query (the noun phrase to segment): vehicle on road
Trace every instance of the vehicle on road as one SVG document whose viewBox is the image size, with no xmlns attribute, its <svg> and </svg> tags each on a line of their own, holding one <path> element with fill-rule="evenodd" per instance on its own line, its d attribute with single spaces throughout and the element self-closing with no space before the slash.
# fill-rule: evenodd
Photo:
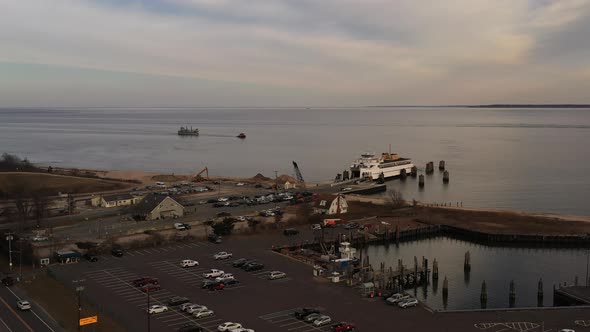
<svg viewBox="0 0 590 332">
<path fill-rule="evenodd" d="M 144 292 L 149 292 L 159 290 L 161 289 L 161 285 L 157 284 L 147 284 L 149 285 L 145 285 L 141 287 L 140 286 L 140 290 Z"/>
<path fill-rule="evenodd" d="M 295 311 L 294 316 L 298 319 L 304 319 L 307 315 L 312 314 L 319 314 L 320 312 L 320 311 L 314 308 L 305 308 L 305 307 Z"/>
<path fill-rule="evenodd" d="M 158 284 L 159 282 L 159 280 L 157 278 L 149 276 L 145 277 L 143 277 L 133 280 L 132 282 L 134 286 L 139 287 L 144 286 L 150 284 Z"/>
<path fill-rule="evenodd" d="M 18 301 L 17 302 L 17 306 L 20 310 L 24 311 L 26 310 L 30 310 L 31 308 L 31 306 L 29 302 L 25 300 L 20 300 Z"/>
<path fill-rule="evenodd" d="M 321 230 L 322 228 L 320 224 L 312 224 L 311 227 L 312 230 Z"/>
<path fill-rule="evenodd" d="M 230 280 L 235 280 L 234 275 L 230 273 L 226 273 L 222 275 L 216 278 L 215 277 L 215 281 L 222 283 L 225 283 Z"/>
<path fill-rule="evenodd" d="M 153 314 L 165 312 L 169 310 L 167 306 L 161 305 L 152 305 L 147 310 L 149 314 Z"/>
<path fill-rule="evenodd" d="M 331 332 L 351 332 L 356 330 L 356 328 L 354 324 L 350 324 L 345 322 L 341 322 L 331 326 Z"/>
<path fill-rule="evenodd" d="M 269 279 L 272 280 L 284 278 L 287 276 L 286 273 L 279 271 L 271 271 L 269 274 Z"/>
<path fill-rule="evenodd" d="M 214 253 L 213 258 L 216 260 L 223 260 L 228 259 L 233 257 L 232 253 L 224 252 L 219 252 L 215 254 Z"/>
<path fill-rule="evenodd" d="M 200 318 L 209 317 L 214 315 L 214 311 L 209 309 L 203 309 L 205 310 L 195 311 L 192 315 L 196 318 Z"/>
<path fill-rule="evenodd" d="M 232 263 L 232 266 L 235 267 L 240 267 L 245 264 L 248 260 L 245 258 L 241 258 L 236 260 L 235 259 Z"/>
<path fill-rule="evenodd" d="M 331 323 L 332 322 L 331 317 L 326 315 L 323 315 L 313 321 L 313 325 L 317 327 L 323 326 Z"/>
<path fill-rule="evenodd" d="M 119 247 L 115 247 L 111 249 L 111 254 L 116 257 L 122 257 L 124 255 L 124 251 L 123 248 Z"/>
<path fill-rule="evenodd" d="M 203 273 L 203 277 L 206 278 L 215 278 L 220 276 L 224 274 L 224 271 L 222 270 L 212 269 L 208 272 Z"/>
<path fill-rule="evenodd" d="M 177 332 L 202 332 L 204 331 L 203 328 L 194 323 L 187 323 L 177 329 Z"/>
<path fill-rule="evenodd" d="M 255 271 L 262 270 L 264 267 L 264 265 L 260 263 L 249 263 L 251 264 L 246 265 L 244 269 L 246 271 Z"/>
<path fill-rule="evenodd" d="M 232 322 L 226 322 L 219 325 L 217 330 L 222 332 L 225 331 L 231 331 L 242 327 L 242 325 L 238 323 Z"/>
<path fill-rule="evenodd" d="M 187 259 L 180 261 L 180 266 L 183 267 L 192 267 L 197 266 L 199 265 L 198 261 Z"/>
<path fill-rule="evenodd" d="M 208 241 L 213 243 L 220 244 L 222 242 L 221 237 L 215 234 L 209 234 L 208 237 Z"/>
<path fill-rule="evenodd" d="M 299 234 L 299 231 L 297 229 L 293 228 L 288 228 L 283 230 L 283 234 L 286 236 L 291 236 Z"/>
<path fill-rule="evenodd" d="M 303 319 L 305 322 L 312 323 L 317 319 L 322 316 L 320 313 L 313 313 L 306 315 Z"/>
<path fill-rule="evenodd" d="M 174 296 L 176 297 L 172 297 L 168 302 L 168 305 L 171 306 L 178 306 L 187 303 L 189 303 L 190 300 L 188 298 L 179 296 Z"/>
<path fill-rule="evenodd" d="M 194 304 L 188 307 L 187 307 L 185 311 L 190 314 L 191 314 L 197 311 L 205 310 L 209 309 L 207 307 L 203 305 Z"/>
<path fill-rule="evenodd" d="M 399 293 L 395 293 L 386 299 L 386 303 L 389 304 L 394 305 L 402 301 L 406 300 L 410 298 L 410 295 L 406 294 Z"/>
<path fill-rule="evenodd" d="M 98 261 L 98 257 L 97 256 L 92 254 L 87 253 L 82 256 L 88 261 L 92 262 L 96 262 Z"/>
<path fill-rule="evenodd" d="M 414 298 L 409 298 L 409 299 L 399 302 L 398 306 L 401 308 L 406 308 L 414 306 L 417 306 L 418 302 L 418 300 Z"/>
</svg>

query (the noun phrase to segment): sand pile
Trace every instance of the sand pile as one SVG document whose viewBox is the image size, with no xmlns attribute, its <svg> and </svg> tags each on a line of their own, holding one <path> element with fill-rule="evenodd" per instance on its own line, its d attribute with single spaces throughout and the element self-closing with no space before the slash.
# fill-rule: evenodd
<svg viewBox="0 0 590 332">
<path fill-rule="evenodd" d="M 259 173 L 250 179 L 253 181 L 258 182 L 262 182 L 271 181 L 271 179 Z"/>
</svg>

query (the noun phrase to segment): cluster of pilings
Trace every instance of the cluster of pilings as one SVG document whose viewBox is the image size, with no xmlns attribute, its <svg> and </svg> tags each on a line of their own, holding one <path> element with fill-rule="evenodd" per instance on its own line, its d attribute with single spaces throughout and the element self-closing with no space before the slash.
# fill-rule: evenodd
<svg viewBox="0 0 590 332">
<path fill-rule="evenodd" d="M 417 257 L 415 255 L 413 268 L 404 267 L 403 261 L 399 259 L 395 271 L 391 266 L 387 270 L 384 263 L 380 263 L 379 269 L 370 276 L 372 281 L 377 284 L 379 288 L 396 292 L 401 292 L 409 288 L 416 288 L 420 286 L 426 287 L 429 283 L 431 272 L 428 265 L 428 259 L 423 257 L 420 265 Z M 432 277 L 433 281 L 438 279 L 438 264 L 435 259 L 434 268 L 436 272 Z M 373 271 L 372 265 L 368 270 Z"/>
<path fill-rule="evenodd" d="M 440 160 L 442 161 L 439 161 L 439 170 L 444 173 L 443 174 L 443 182 L 444 184 L 448 184 L 450 180 L 450 176 L 449 172 L 445 169 L 446 165 L 444 160 Z M 431 161 L 426 164 L 425 171 L 426 174 L 430 174 L 434 173 L 434 162 Z M 424 188 L 425 184 L 425 178 L 423 174 L 419 175 L 419 182 L 418 184 L 420 189 Z M 415 171 L 415 165 L 412 169 L 412 177 L 416 177 L 417 172 L 417 168 Z M 404 174 L 399 176 L 403 178 L 401 179 L 405 178 L 405 171 Z"/>
</svg>

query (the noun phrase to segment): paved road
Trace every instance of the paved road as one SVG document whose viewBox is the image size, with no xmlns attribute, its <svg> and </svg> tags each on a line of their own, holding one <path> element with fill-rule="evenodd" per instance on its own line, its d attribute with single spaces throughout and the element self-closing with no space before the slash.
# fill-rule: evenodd
<svg viewBox="0 0 590 332">
<path fill-rule="evenodd" d="M 206 305 L 215 311 L 215 316 L 197 321 L 208 331 L 214 331 L 217 325 L 225 321 L 237 321 L 257 331 L 288 332 L 326 332 L 327 328 L 316 328 L 293 318 L 293 311 L 300 306 L 318 307 L 338 321 L 345 320 L 355 322 L 361 331 L 381 331 L 385 330 L 423 331 L 557 332 L 562 328 L 573 328 L 577 331 L 590 331 L 581 324 L 590 318 L 590 309 L 559 309 L 442 313 L 435 313 L 422 306 L 405 310 L 386 305 L 381 298 L 368 299 L 359 295 L 358 290 L 313 277 L 311 267 L 287 258 L 268 250 L 271 245 L 290 241 L 278 233 L 229 237 L 220 245 L 203 242 L 189 242 L 166 247 L 142 249 L 128 252 L 123 258 L 105 256 L 97 263 L 86 262 L 64 266 L 55 266 L 54 270 L 60 279 L 66 282 L 84 274 L 86 282 L 86 294 L 116 317 L 128 330 L 145 330 L 147 326 L 146 296 L 129 283 L 134 278 L 147 275 L 159 277 L 163 290 L 152 292 L 151 303 L 165 303 L 170 298 L 177 295 L 186 296 L 195 302 Z M 199 287 L 202 282 L 202 272 L 212 268 L 218 268 L 234 274 L 242 283 L 219 292 L 208 292 Z M 220 250 L 232 251 L 235 257 L 254 258 L 266 264 L 263 271 L 250 273 L 231 267 L 228 262 L 213 261 L 211 255 Z M 184 313 L 173 310 L 166 313 L 154 315 L 150 320 L 152 331 L 174 331 L 184 323 L 196 320 Z M 267 280 L 266 276 L 270 270 L 280 270 L 288 273 L 288 278 L 274 281 Z M 188 258 L 198 260 L 201 266 L 184 269 L 178 266 L 179 260 Z"/>
<path fill-rule="evenodd" d="M 16 305 L 16 302 L 22 297 L 18 289 L 1 286 L 0 289 L 0 331 L 11 331 L 15 332 L 36 331 L 47 331 L 51 332 L 62 331 L 51 318 L 50 319 L 43 309 L 32 302 L 32 309 L 28 311 L 20 311 Z"/>
</svg>

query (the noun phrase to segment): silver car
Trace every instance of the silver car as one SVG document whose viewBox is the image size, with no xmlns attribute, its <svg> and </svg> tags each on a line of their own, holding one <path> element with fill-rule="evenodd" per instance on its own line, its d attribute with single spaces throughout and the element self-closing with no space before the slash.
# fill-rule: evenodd
<svg viewBox="0 0 590 332">
<path fill-rule="evenodd" d="M 315 320 L 313 321 L 313 325 L 317 327 L 326 325 L 332 322 L 331 318 L 330 316 L 322 315 Z"/>
<path fill-rule="evenodd" d="M 418 300 L 414 298 L 409 298 L 409 299 L 402 301 L 397 305 L 401 308 L 405 308 L 413 306 L 415 306 L 418 304 Z"/>
</svg>

